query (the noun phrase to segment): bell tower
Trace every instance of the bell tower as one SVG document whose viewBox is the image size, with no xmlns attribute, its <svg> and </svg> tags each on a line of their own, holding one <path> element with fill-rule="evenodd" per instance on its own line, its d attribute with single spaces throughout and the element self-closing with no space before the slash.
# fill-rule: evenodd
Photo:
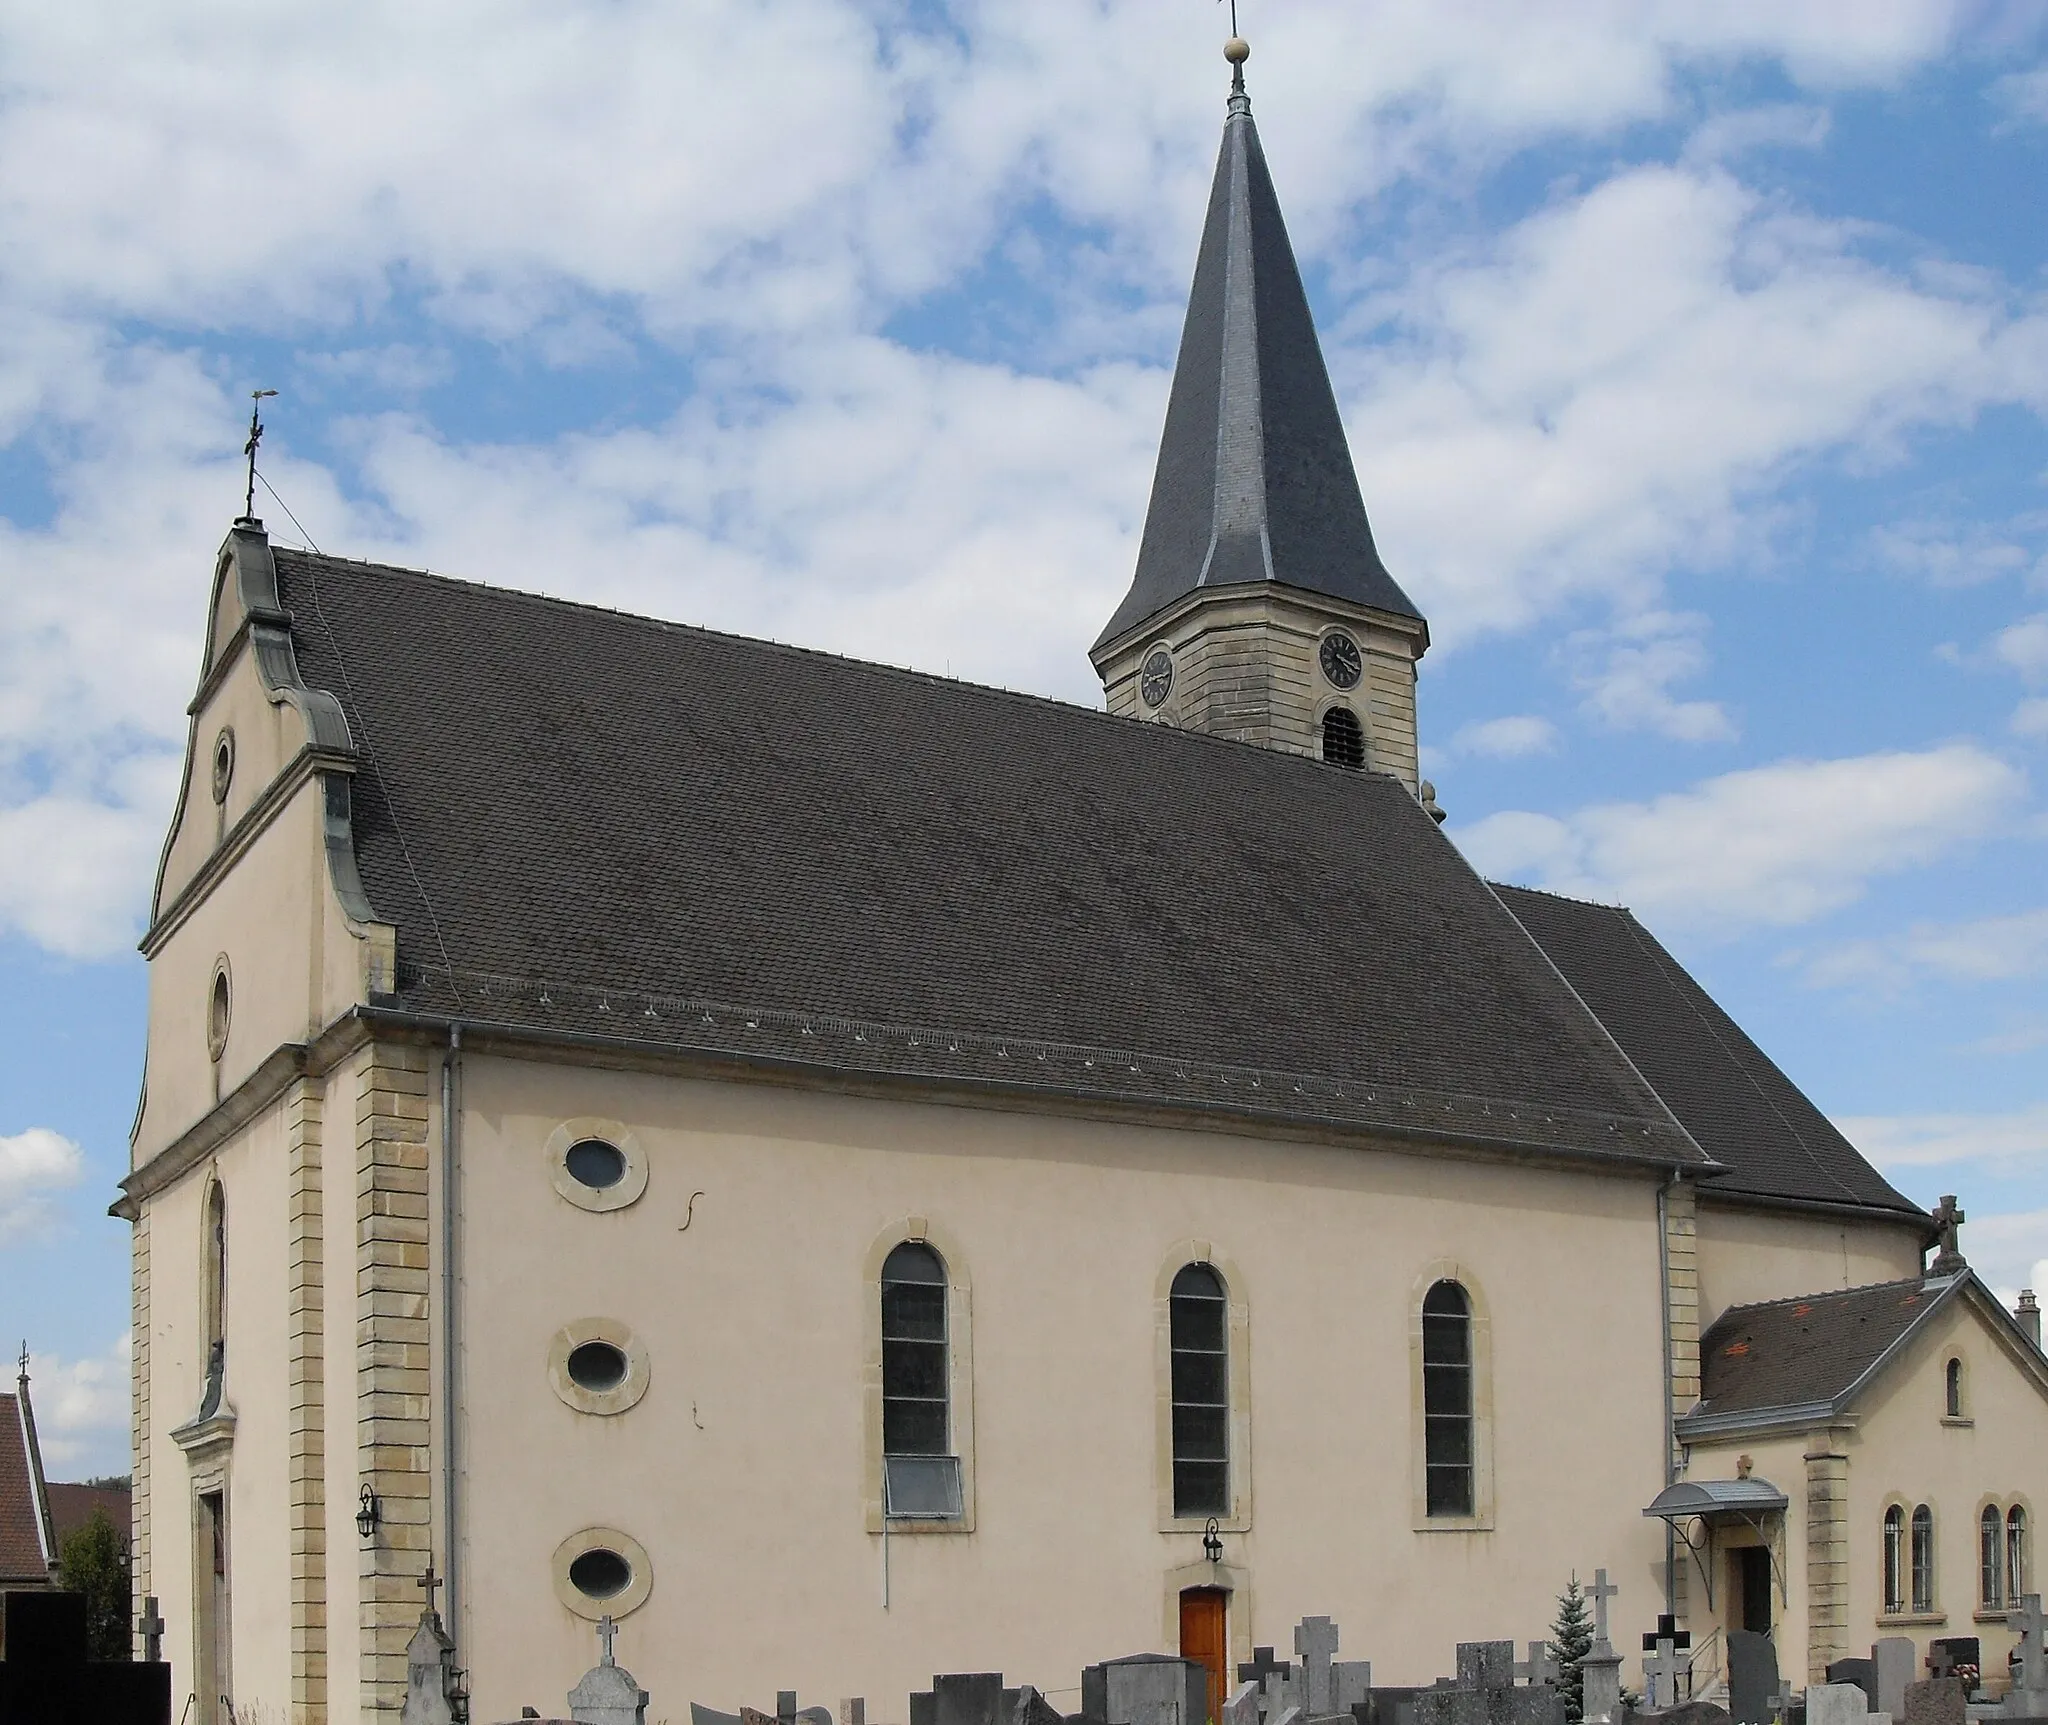
<svg viewBox="0 0 2048 1725">
<path fill-rule="evenodd" d="M 1378 556 L 1319 341 L 1252 115 L 1242 69 L 1250 47 L 1234 36 L 1224 50 L 1234 69 L 1226 123 L 1174 376 L 1146 523 L 1133 584 L 1090 652 L 1112 711 L 1392 774 L 1417 787 L 1415 667 L 1428 645 L 1427 625 Z"/>
</svg>

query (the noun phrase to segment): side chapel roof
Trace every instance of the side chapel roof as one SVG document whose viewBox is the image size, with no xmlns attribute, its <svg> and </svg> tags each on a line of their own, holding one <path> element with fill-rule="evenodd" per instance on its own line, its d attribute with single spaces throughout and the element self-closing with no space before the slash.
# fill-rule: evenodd
<svg viewBox="0 0 2048 1725">
<path fill-rule="evenodd" d="M 1231 99 L 1170 395 L 1155 477 L 1133 583 L 1095 644 L 1099 649 L 1199 588 L 1272 582 L 1419 619 L 1421 613 L 1387 571 L 1377 552 L 1319 339 L 1250 107 L 1240 85 Z"/>
<path fill-rule="evenodd" d="M 338 695 L 363 762 L 352 801 L 355 850 L 370 904 L 398 928 L 398 1009 L 549 1034 L 631 1039 L 738 1059 L 1356 1126 L 1444 1142 L 1463 1139 L 1668 1167 L 1709 1161 L 1403 786 L 1393 779 L 1031 697 L 445 578 L 277 549 L 278 590 L 304 681 Z"/>
<path fill-rule="evenodd" d="M 1889 1184 L 1815 1105 L 1629 911 L 1517 887 L 1495 889 L 1703 1149 L 1728 1170 L 1704 1188 L 1708 1193 L 1896 1210 L 1925 1224 L 1925 1213 Z"/>
</svg>

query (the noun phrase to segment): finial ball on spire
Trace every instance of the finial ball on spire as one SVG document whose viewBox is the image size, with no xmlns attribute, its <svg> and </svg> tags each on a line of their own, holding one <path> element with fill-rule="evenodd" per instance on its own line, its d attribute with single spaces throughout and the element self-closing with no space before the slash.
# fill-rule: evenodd
<svg viewBox="0 0 2048 1725">
<path fill-rule="evenodd" d="M 1233 65 L 1241 66 L 1248 60 L 1251 51 L 1249 43 L 1241 36 L 1233 36 L 1224 45 L 1224 58 Z"/>
</svg>

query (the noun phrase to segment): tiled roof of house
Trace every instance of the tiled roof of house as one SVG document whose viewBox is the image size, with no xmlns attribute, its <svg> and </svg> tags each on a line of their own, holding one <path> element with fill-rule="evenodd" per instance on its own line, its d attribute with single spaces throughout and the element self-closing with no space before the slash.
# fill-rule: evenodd
<svg viewBox="0 0 2048 1725">
<path fill-rule="evenodd" d="M 736 1057 L 1318 1121 L 1673 1167 L 1707 1160 L 1405 788 L 1393 779 L 1035 698 L 393 568 L 278 550 L 278 590 L 304 682 L 337 694 L 366 765 L 354 782 L 353 841 L 371 905 L 399 928 L 398 1008 L 549 1033 L 624 1038 Z"/>
<path fill-rule="evenodd" d="M 104 1512 L 124 1541 L 129 1537 L 132 1491 L 127 1487 L 48 1482 L 46 1489 L 57 1541 L 60 1546 L 73 1533 L 87 1524 L 96 1510 Z"/>
<path fill-rule="evenodd" d="M 1691 1418 L 1837 1402 L 1949 1290 L 1950 1284 L 1914 1278 L 1728 1309 L 1701 1340 L 1702 1395 Z"/>
<path fill-rule="evenodd" d="M 1873 1207 L 1923 1217 L 1917 1206 L 1895 1190 L 1629 911 L 1504 885 L 1495 889 L 1703 1149 L 1728 1170 L 1707 1188 L 1716 1193 Z"/>
<path fill-rule="evenodd" d="M 0 1394 L 0 1583 L 48 1582 L 49 1571 L 41 1536 L 34 1457 L 27 1441 L 20 1400 L 15 1393 Z"/>
</svg>

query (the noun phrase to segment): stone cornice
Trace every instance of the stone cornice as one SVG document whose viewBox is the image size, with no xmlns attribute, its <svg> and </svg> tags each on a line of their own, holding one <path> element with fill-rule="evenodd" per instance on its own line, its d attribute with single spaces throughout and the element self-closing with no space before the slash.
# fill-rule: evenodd
<svg viewBox="0 0 2048 1725">
<path fill-rule="evenodd" d="M 121 1181 L 122 1197 L 109 1207 L 109 1214 L 133 1222 L 139 1217 L 141 1204 L 183 1176 L 273 1103 L 300 1077 L 324 1075 L 371 1039 L 371 1025 L 358 1011 L 349 1012 L 308 1043 L 287 1043 L 275 1050 L 239 1086 L 199 1120 Z"/>
</svg>

